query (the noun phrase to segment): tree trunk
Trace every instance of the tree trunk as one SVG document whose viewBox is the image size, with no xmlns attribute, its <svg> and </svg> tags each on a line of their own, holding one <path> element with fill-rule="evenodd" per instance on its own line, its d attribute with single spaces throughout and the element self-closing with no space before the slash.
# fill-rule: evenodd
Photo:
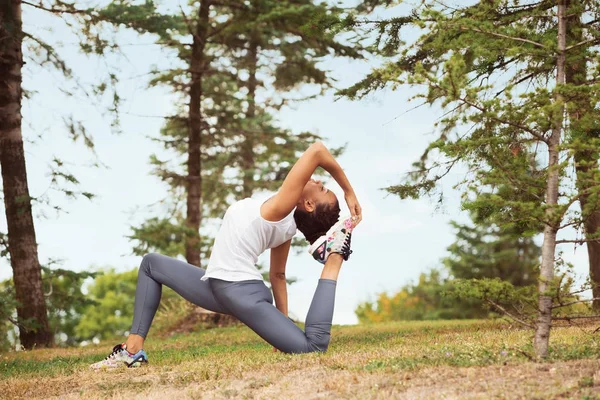
<svg viewBox="0 0 600 400">
<path fill-rule="evenodd" d="M 581 194 L 579 199 L 584 221 L 584 230 L 587 240 L 595 234 L 600 234 L 600 203 L 586 192 L 597 184 L 593 176 L 599 169 L 598 159 L 599 155 L 598 149 L 579 148 L 574 150 L 574 157 L 578 190 Z M 594 112 L 590 99 L 590 94 L 577 95 L 574 101 L 575 106 L 570 109 L 569 118 L 572 134 L 582 138 L 585 146 L 586 138 L 592 137 L 594 127 L 589 125 L 589 121 L 580 123 L 589 113 Z M 577 49 L 571 50 L 566 68 L 566 83 L 575 86 L 583 87 L 587 85 L 587 48 L 582 46 Z M 589 262 L 590 278 L 592 284 L 593 298 L 600 298 L 600 241 L 591 241 L 586 244 Z M 567 18 L 569 26 L 567 34 L 567 45 L 572 45 L 583 41 L 583 26 L 580 14 L 574 13 Z M 593 307 L 596 312 L 600 312 L 600 299 L 593 301 Z M 570 1 L 567 6 L 574 3 L 576 1 Z"/>
<path fill-rule="evenodd" d="M 546 221 L 544 229 L 544 238 L 542 248 L 542 259 L 539 283 L 539 295 L 538 316 L 534 341 L 535 354 L 539 359 L 547 356 L 552 317 L 552 297 L 549 292 L 554 276 L 554 265 L 556 245 L 556 237 L 560 220 L 556 215 L 556 206 L 558 202 L 559 178 L 559 148 L 563 126 L 564 112 L 563 99 L 558 87 L 565 83 L 566 25 L 566 0 L 558 0 L 558 27 L 557 72 L 556 80 L 557 88 L 554 101 L 559 105 L 557 114 L 553 116 L 553 126 L 551 135 L 548 142 L 548 172 L 546 196 Z"/>
<path fill-rule="evenodd" d="M 23 58 L 22 53 L 22 33 L 21 4 L 20 0 L 2 1 L 0 8 L 0 167 L 2 175 L 5 206 L 8 230 L 8 245 L 18 306 L 17 313 L 20 322 L 35 318 L 34 325 L 27 324 L 30 329 L 20 326 L 20 337 L 21 345 L 28 349 L 35 347 L 45 347 L 52 344 L 52 334 L 49 328 L 40 267 L 28 185 L 24 149 L 21 130 L 21 90 Z"/>
<path fill-rule="evenodd" d="M 250 127 L 250 132 L 245 132 L 244 139 L 242 146 L 242 157 L 243 179 L 242 198 L 250 197 L 254 189 L 254 169 L 255 165 L 254 154 L 254 142 L 255 128 L 254 119 L 256 115 L 256 98 L 257 79 L 256 75 L 258 60 L 258 42 L 253 35 L 249 43 L 248 56 L 248 68 L 249 72 L 248 83 L 248 107 L 246 117 Z"/>
<path fill-rule="evenodd" d="M 201 166 L 201 136 L 203 128 L 203 122 L 201 106 L 203 91 L 202 82 L 205 66 L 205 48 L 209 26 L 210 1 L 202 1 L 200 5 L 196 30 L 193 34 L 192 56 L 190 65 L 192 78 L 190 89 L 189 112 L 188 158 L 187 197 L 187 209 L 186 226 L 193 231 L 192 235 L 187 237 L 186 244 L 186 259 L 188 263 L 199 266 L 201 261 L 200 254 L 200 240 L 199 231 L 202 211 L 201 202 L 202 189 Z"/>
<path fill-rule="evenodd" d="M 600 241 L 589 241 L 587 245 L 590 273 L 590 278 L 592 285 L 593 298 L 600 299 Z M 591 212 L 590 215 L 585 217 L 584 226 L 586 235 L 600 234 L 600 212 L 596 206 L 596 211 Z M 587 156 L 576 153 L 575 162 L 581 165 L 585 163 L 593 163 L 593 166 L 583 167 L 581 166 L 577 168 L 577 172 L 583 174 L 587 173 L 592 170 L 598 170 L 598 163 L 597 158 L 590 161 Z M 584 209 L 588 204 L 588 195 L 583 195 L 580 199 L 581 208 Z M 594 300 L 592 306 L 596 313 L 600 312 L 600 300 Z"/>
</svg>

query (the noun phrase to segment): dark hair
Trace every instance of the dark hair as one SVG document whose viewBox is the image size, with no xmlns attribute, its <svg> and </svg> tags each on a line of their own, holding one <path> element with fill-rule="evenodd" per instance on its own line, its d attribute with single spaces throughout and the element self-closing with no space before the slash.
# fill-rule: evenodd
<svg viewBox="0 0 600 400">
<path fill-rule="evenodd" d="M 326 204 L 317 204 L 314 211 L 310 212 L 296 208 L 294 213 L 294 217 L 297 227 L 304 235 L 307 241 L 311 244 L 321 236 L 326 234 L 329 229 L 338 221 L 340 213 L 339 200 L 334 205 Z"/>
</svg>

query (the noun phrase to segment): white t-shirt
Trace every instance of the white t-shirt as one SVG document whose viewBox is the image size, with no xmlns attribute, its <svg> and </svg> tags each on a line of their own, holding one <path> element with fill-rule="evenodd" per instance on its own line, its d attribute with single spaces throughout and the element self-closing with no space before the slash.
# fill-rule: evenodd
<svg viewBox="0 0 600 400">
<path fill-rule="evenodd" d="M 264 201 L 250 198 L 246 198 L 231 205 L 224 216 L 223 221 L 215 240 L 206 273 L 201 279 L 205 280 L 212 278 L 228 281 L 257 280 L 263 280 L 262 275 L 255 266 L 259 257 L 265 250 L 276 247 L 291 239 L 295 234 L 297 229 L 293 215 L 293 211 L 281 221 L 275 222 L 268 221 L 261 217 L 260 209 Z"/>
</svg>

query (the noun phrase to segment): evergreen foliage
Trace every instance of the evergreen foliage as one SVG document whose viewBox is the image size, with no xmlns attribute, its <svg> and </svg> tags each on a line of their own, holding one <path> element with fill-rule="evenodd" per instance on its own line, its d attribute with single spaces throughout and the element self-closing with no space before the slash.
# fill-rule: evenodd
<svg viewBox="0 0 600 400">
<path fill-rule="evenodd" d="M 59 90 L 67 97 L 80 94 L 89 99 L 96 95 L 101 96 L 109 89 L 114 89 L 117 77 L 109 71 L 105 81 L 99 76 L 100 84 L 90 90 L 81 85 L 61 55 L 57 45 L 35 33 L 39 21 L 29 21 L 29 15 L 43 14 L 58 18 L 64 25 L 73 28 L 83 51 L 91 54 L 91 49 L 103 50 L 109 49 L 109 42 L 102 39 L 103 33 L 94 8 L 80 9 L 73 3 L 60 0 L 41 0 L 37 2 L 11 0 L 2 2 L 0 8 L 0 154 L 5 211 L 7 218 L 8 233 L 1 236 L 3 248 L 0 255 L 9 258 L 13 271 L 14 292 L 18 317 L 13 322 L 20 327 L 20 343 L 27 348 L 48 346 L 52 344 L 52 334 L 43 293 L 42 276 L 35 235 L 32 207 L 52 203 L 48 197 L 33 198 L 29 192 L 21 116 L 22 101 L 31 99 L 36 92 L 23 84 L 23 75 L 45 73 L 50 70 L 57 71 L 67 84 Z M 81 196 L 91 199 L 93 194 L 78 189 L 78 182 L 74 175 L 67 172 L 62 161 L 54 157 L 51 168 L 51 187 L 71 198 Z M 93 152 L 94 144 L 83 123 L 71 113 L 63 116 L 66 133 L 74 141 L 80 141 Z M 115 115 L 114 124 L 118 124 L 117 108 L 120 98 L 113 90 L 112 103 L 108 110 Z M 53 206 L 59 212 L 61 207 Z"/>
<path fill-rule="evenodd" d="M 491 311 L 500 311 L 492 306 L 489 301 L 494 301 L 498 306 L 507 305 L 506 301 L 519 298 L 518 294 L 526 294 L 527 301 L 531 300 L 531 294 L 535 293 L 539 267 L 540 248 L 531 237 L 526 237 L 514 229 L 508 231 L 492 223 L 495 214 L 481 215 L 473 211 L 471 215 L 472 225 L 462 225 L 455 222 L 450 223 L 456 230 L 456 241 L 447 248 L 449 254 L 441 260 L 442 267 L 421 274 L 417 283 L 405 285 L 392 296 L 384 292 L 377 295 L 376 303 L 366 302 L 359 305 L 356 312 L 360 322 L 378 322 L 400 320 L 454 319 L 485 318 Z M 509 289 L 513 297 L 494 296 L 487 298 L 481 294 L 491 293 L 480 289 L 486 285 L 492 287 L 501 286 L 504 291 L 497 290 L 492 293 L 506 293 Z"/>
<path fill-rule="evenodd" d="M 317 95 L 332 86 L 331 76 L 317 63 L 325 56 L 361 57 L 360 49 L 353 45 L 344 45 L 333 36 L 310 28 L 315 18 L 334 18 L 342 10 L 322 3 L 316 4 L 311 1 L 277 1 L 263 0 L 246 2 L 193 2 L 177 10 L 166 10 L 151 2 L 140 5 L 126 1 L 115 1 L 102 11 L 103 18 L 132 28 L 141 33 L 154 34 L 165 50 L 174 55 L 173 68 L 167 71 L 155 71 L 149 86 L 162 85 L 168 87 L 181 102 L 167 119 L 159 137 L 154 139 L 173 155 L 166 160 L 152 155 L 153 173 L 169 186 L 168 196 L 165 200 L 166 217 L 155 217 L 133 228 L 134 251 L 138 254 L 154 251 L 173 256 L 185 253 L 187 261 L 193 264 L 205 264 L 215 224 L 232 202 L 260 191 L 276 191 L 294 162 L 309 145 L 320 137 L 310 132 L 294 133 L 279 126 L 275 116 L 279 108 L 299 99 L 288 96 L 291 91 L 309 85 Z M 199 176 L 194 175 L 190 168 L 198 168 Z M 201 253 L 196 255 L 192 250 L 198 247 Z M 203 234 L 198 236 L 198 226 Z M 198 126 L 199 132 L 192 132 Z"/>
<path fill-rule="evenodd" d="M 92 272 L 76 272 L 59 268 L 50 268 L 58 261 L 51 261 L 48 265 L 42 266 L 42 276 L 45 302 L 47 310 L 50 330 L 54 338 L 54 343 L 58 345 L 76 345 L 83 339 L 76 332 L 76 328 L 85 312 L 97 303 L 88 297 L 83 288 L 86 281 L 95 278 L 97 274 Z M 17 317 L 17 301 L 15 295 L 14 283 L 12 279 L 0 283 L 0 318 L 1 322 L 0 327 L 0 348 L 4 349 L 15 348 L 16 341 L 15 328 L 19 328 L 29 330 L 39 327 L 35 319 L 22 319 Z"/>
<path fill-rule="evenodd" d="M 466 196 L 488 193 L 487 198 L 479 197 L 479 207 L 501 209 L 510 217 L 509 225 L 542 226 L 544 231 L 539 286 L 539 317 L 535 342 L 537 356 L 546 357 L 552 308 L 553 276 L 556 245 L 564 242 L 587 243 L 590 256 L 590 276 L 595 285 L 594 296 L 600 298 L 600 258 L 596 258 L 600 221 L 600 170 L 598 166 L 599 139 L 594 130 L 598 120 L 599 84 L 598 45 L 600 41 L 597 15 L 600 11 L 598 2 L 589 0 L 524 2 L 495 0 L 454 7 L 435 1 L 426 1 L 418 4 L 409 16 L 386 21 L 370 21 L 351 17 L 342 23 L 355 27 L 366 24 L 379 29 L 374 45 L 380 55 L 392 58 L 383 66 L 375 69 L 363 80 L 340 93 L 351 98 L 359 98 L 384 87 L 416 86 L 425 89 L 415 97 L 425 104 L 441 106 L 446 112 L 436 124 L 441 134 L 426 149 L 405 182 L 387 189 L 403 198 L 415 198 L 435 193 L 438 183 L 457 163 L 468 169 L 461 186 Z M 557 232 L 566 227 L 574 227 L 585 233 L 585 238 L 557 239 Z M 403 28 L 419 28 L 418 38 L 409 44 L 401 40 Z M 499 196 L 499 190 L 506 187 L 532 195 L 515 198 Z M 390 2 L 367 1 L 364 6 L 367 11 Z M 579 201 L 581 212 L 572 206 Z"/>
<path fill-rule="evenodd" d="M 104 339 L 122 336 L 130 329 L 133 318 L 134 303 L 137 278 L 137 269 L 122 273 L 117 273 L 113 270 L 109 270 L 96 277 L 93 283 L 88 288 L 88 300 L 95 302 L 94 306 L 86 309 L 75 328 L 75 332 L 81 339 Z"/>
<path fill-rule="evenodd" d="M 448 278 L 444 272 L 435 269 L 421 274 L 417 283 L 405 285 L 397 293 L 390 295 L 384 292 L 378 294 L 375 302 L 366 302 L 359 304 L 355 311 L 360 323 L 374 323 L 405 320 L 466 319 L 487 317 L 488 311 L 481 304 L 480 299 L 469 297 L 458 298 L 449 294 L 455 291 L 455 281 Z"/>
<path fill-rule="evenodd" d="M 452 225 L 456 230 L 456 241 L 447 248 L 449 255 L 441 261 L 454 279 L 471 279 L 496 278 L 519 287 L 536 285 L 539 272 L 539 266 L 540 248 L 531 237 L 524 237 L 511 232 L 507 232 L 494 225 L 487 225 L 485 220 L 483 223 L 472 225 L 460 225 L 453 221 Z"/>
<path fill-rule="evenodd" d="M 42 268 L 47 307 L 50 326 L 55 338 L 55 343 L 61 345 L 77 345 L 82 339 L 77 333 L 77 327 L 86 311 L 94 308 L 98 304 L 95 300 L 90 298 L 83 290 L 84 284 L 87 280 L 96 278 L 97 273 L 91 272 L 78 272 L 62 269 L 50 269 L 48 265 Z"/>
</svg>

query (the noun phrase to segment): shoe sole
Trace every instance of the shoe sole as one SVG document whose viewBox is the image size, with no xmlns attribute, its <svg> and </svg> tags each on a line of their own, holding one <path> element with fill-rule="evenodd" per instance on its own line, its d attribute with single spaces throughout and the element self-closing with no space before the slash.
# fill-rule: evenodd
<svg viewBox="0 0 600 400">
<path fill-rule="evenodd" d="M 95 371 L 108 370 L 113 370 L 121 368 L 125 366 L 125 367 L 130 368 L 138 368 L 143 366 L 144 365 L 148 365 L 148 360 L 146 359 L 142 356 L 141 356 L 130 362 L 132 363 L 122 362 L 121 364 L 113 366 L 108 366 L 104 365 L 97 367 L 90 366 L 90 370 L 91 369 Z"/>
<path fill-rule="evenodd" d="M 148 360 L 143 357 L 144 356 L 140 356 L 134 360 L 130 363 L 125 363 L 125 366 L 126 364 L 128 368 L 138 368 L 142 366 L 144 364 L 148 364 Z"/>
</svg>

